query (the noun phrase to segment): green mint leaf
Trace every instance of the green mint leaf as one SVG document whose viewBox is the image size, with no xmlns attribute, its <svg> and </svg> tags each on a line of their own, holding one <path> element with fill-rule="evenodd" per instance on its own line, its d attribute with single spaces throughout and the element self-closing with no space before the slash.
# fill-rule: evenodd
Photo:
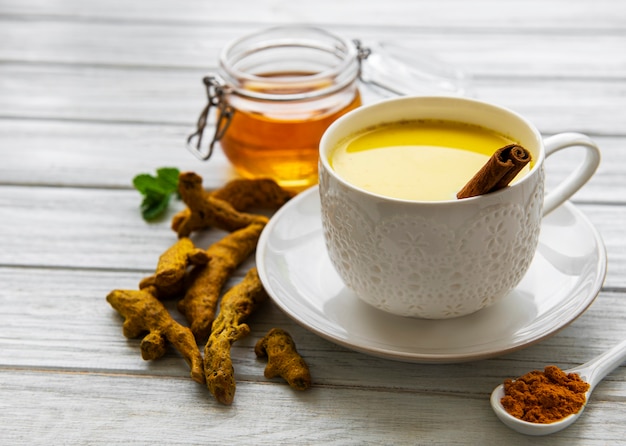
<svg viewBox="0 0 626 446">
<path fill-rule="evenodd" d="M 148 190 L 153 188 L 158 187 L 158 182 L 157 184 L 156 178 L 148 174 L 138 174 L 133 180 L 133 184 L 136 189 L 143 194 L 148 193 Z"/>
<path fill-rule="evenodd" d="M 178 180 L 180 172 L 177 168 L 161 168 L 157 170 L 157 179 L 159 183 L 163 186 L 165 190 L 169 191 L 174 192 L 178 190 Z"/>
<path fill-rule="evenodd" d="M 152 221 L 158 219 L 166 210 L 170 200 L 170 194 L 164 196 L 158 200 L 147 197 L 142 201 L 141 208 L 142 217 L 147 221 Z"/>
<path fill-rule="evenodd" d="M 167 209 L 172 194 L 178 194 L 178 180 L 179 170 L 175 168 L 159 168 L 156 176 L 148 174 L 139 174 L 133 178 L 133 185 L 143 196 L 143 200 L 140 207 L 143 218 L 148 221 L 154 220 L 161 216 Z"/>
</svg>

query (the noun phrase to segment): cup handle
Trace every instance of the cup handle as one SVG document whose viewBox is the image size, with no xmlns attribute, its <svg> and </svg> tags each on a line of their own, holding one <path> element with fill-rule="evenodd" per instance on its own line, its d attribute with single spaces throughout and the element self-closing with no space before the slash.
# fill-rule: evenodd
<svg viewBox="0 0 626 446">
<path fill-rule="evenodd" d="M 547 194 L 544 199 L 543 210 L 543 215 L 546 215 L 562 204 L 583 186 L 592 177 L 599 165 L 601 157 L 600 151 L 596 144 L 586 135 L 578 133 L 562 133 L 546 138 L 544 143 L 546 158 L 563 149 L 574 146 L 579 146 L 585 148 L 585 158 L 573 172 L 561 183 L 554 189 Z"/>
</svg>

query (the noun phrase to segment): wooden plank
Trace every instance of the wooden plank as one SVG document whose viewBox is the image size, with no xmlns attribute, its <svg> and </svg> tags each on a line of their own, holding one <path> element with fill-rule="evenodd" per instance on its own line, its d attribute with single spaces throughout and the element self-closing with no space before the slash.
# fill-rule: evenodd
<svg viewBox="0 0 626 446">
<path fill-rule="evenodd" d="M 109 68 L 51 66 L 47 67 L 8 64 L 0 66 L 0 106 L 3 111 L 0 117 L 26 117 L 34 119 L 54 119 L 84 121 L 105 121 L 139 123 L 164 123 L 194 126 L 198 116 L 206 102 L 206 94 L 201 83 L 202 75 L 201 71 L 132 70 Z"/>
<path fill-rule="evenodd" d="M 360 38 L 366 46 L 379 41 L 390 42 L 405 48 L 404 60 L 419 62 L 422 57 L 437 57 L 451 66 L 478 77 L 520 77 L 597 78 L 618 79 L 626 76 L 626 34 L 599 30 L 591 40 L 587 33 L 564 33 L 555 40 L 553 30 L 532 28 L 521 32 L 509 29 L 482 28 L 468 34 L 466 29 L 421 27 L 410 27 L 400 30 L 382 23 L 372 27 L 332 26 L 330 30 L 349 39 Z M 129 23 L 121 21 L 87 22 L 70 18 L 42 18 L 31 20 L 27 28 L 19 18 L 0 16 L 0 40 L 5 43 L 0 49 L 0 60 L 42 64 L 98 65 L 211 70 L 217 63 L 220 51 L 229 42 L 250 32 L 252 26 L 218 22 L 208 27 L 204 24 L 154 23 Z M 252 30 L 264 29 L 264 25 L 254 25 Z M 74 39 L 79 34 L 82 39 Z"/>
<path fill-rule="evenodd" d="M 139 173 L 154 173 L 157 168 L 167 166 L 175 167 L 182 171 L 193 170 L 205 176 L 205 188 L 218 188 L 236 175 L 221 150 L 216 150 L 208 162 L 199 161 L 186 147 L 187 136 L 194 130 L 192 125 L 186 126 L 147 124 L 103 123 L 25 120 L 0 120 L 0 158 L 0 183 L 5 184 L 119 188 L 132 188 L 132 179 Z"/>
<path fill-rule="evenodd" d="M 470 9 L 464 0 L 411 1 L 403 0 L 382 6 L 376 2 L 322 0 L 312 3 L 297 4 L 288 0 L 238 0 L 234 2 L 208 2 L 201 0 L 186 0 L 173 3 L 163 0 L 155 1 L 147 5 L 130 8 L 123 0 L 112 0 L 106 3 L 76 0 L 58 0 L 52 3 L 45 0 L 4 0 L 0 11 L 5 14 L 24 16 L 35 16 L 72 17 L 80 20 L 138 22 L 178 22 L 202 24 L 208 27 L 217 22 L 235 25 L 251 24 L 304 23 L 316 22 L 333 25 L 350 23 L 354 26 L 368 27 L 384 25 L 400 28 L 426 27 L 430 28 L 455 27 L 466 30 L 468 34 L 475 30 L 490 29 L 507 30 L 511 32 L 523 32 L 529 29 L 543 28 L 555 32 L 594 32 L 598 30 L 623 30 L 626 22 L 624 9 L 620 0 L 552 0 L 548 2 L 540 0 L 515 0 L 504 3 L 497 0 L 475 0 Z"/>
<path fill-rule="evenodd" d="M 283 384 L 262 384 L 243 382 L 239 384 L 234 404 L 229 407 L 218 406 L 199 384 L 179 379 L 156 379 L 149 377 L 85 373 L 32 372 L 1 370 L 0 407 L 3 414 L 3 426 L 0 437 L 3 444 L 136 444 L 195 444 L 215 441 L 230 444 L 351 444 L 359 437 L 358 444 L 411 444 L 436 441 L 451 444 L 461 438 L 472 444 L 491 442 L 505 444 L 512 434 L 491 412 L 486 388 L 477 392 L 471 376 L 464 376 L 466 393 L 418 392 L 389 388 L 371 392 L 358 387 L 319 386 L 298 394 Z M 553 444 L 582 441 L 587 445 L 618 444 L 623 433 L 623 408 L 619 401 L 626 397 L 623 386 L 606 381 L 603 385 L 612 398 L 595 398 L 579 422 L 550 438 Z M 517 438 L 519 444 L 535 444 L 536 440 Z M 600 422 L 603 429 L 595 428 Z M 454 419 L 465 420 L 457 424 Z"/>
<path fill-rule="evenodd" d="M 198 116 L 207 101 L 201 82 L 203 74 L 200 70 L 155 70 L 61 66 L 34 66 L 8 63 L 0 66 L 0 118 L 18 118 L 148 124 L 162 124 L 179 125 L 193 129 Z M 511 108 L 529 118 L 545 134 L 567 131 L 580 131 L 585 133 L 615 136 L 615 132 L 622 128 L 621 112 L 623 108 L 622 98 L 626 93 L 626 79 L 608 83 L 603 80 L 552 80 L 512 78 L 508 79 L 476 79 L 473 83 L 473 96 Z"/>
<path fill-rule="evenodd" d="M 0 207 L 5 215 L 10 216 L 0 236 L 3 249 L 0 255 L 0 264 L 59 267 L 72 266 L 84 268 L 124 269 L 145 272 L 153 271 L 159 255 L 176 241 L 176 235 L 170 228 L 169 222 L 174 213 L 184 208 L 184 204 L 177 200 L 172 200 L 169 214 L 160 222 L 151 224 L 144 221 L 138 211 L 142 196 L 135 190 L 118 190 L 8 187 L 0 189 Z M 214 230 L 193 239 L 201 246 L 207 246 L 225 235 L 222 231 Z"/>
</svg>

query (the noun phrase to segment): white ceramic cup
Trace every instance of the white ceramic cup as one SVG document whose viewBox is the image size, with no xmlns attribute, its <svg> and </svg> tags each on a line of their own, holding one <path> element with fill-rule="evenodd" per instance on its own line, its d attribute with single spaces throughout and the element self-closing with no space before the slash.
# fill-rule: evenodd
<svg viewBox="0 0 626 446">
<path fill-rule="evenodd" d="M 543 140 L 537 129 L 527 120 L 514 112 L 492 104 L 471 99 L 443 97 L 401 97 L 363 106 L 341 117 L 328 128 L 320 141 L 319 189 L 325 242 L 332 263 L 345 284 L 363 300 L 381 310 L 398 315 L 435 319 L 463 316 L 491 305 L 503 298 L 518 284 L 528 270 L 536 250 L 542 217 L 563 203 L 591 178 L 600 163 L 600 151 L 591 139 L 579 133 L 563 133 Z M 531 152 L 534 162 L 532 169 L 517 183 L 496 192 L 460 200 L 438 201 L 413 201 L 390 198 L 364 190 L 345 181 L 330 167 L 329 156 L 341 141 L 370 127 L 386 123 L 420 119 L 450 120 L 482 126 L 508 136 Z M 559 150 L 575 146 L 584 147 L 585 155 L 578 168 L 544 198 L 544 160 Z"/>
</svg>

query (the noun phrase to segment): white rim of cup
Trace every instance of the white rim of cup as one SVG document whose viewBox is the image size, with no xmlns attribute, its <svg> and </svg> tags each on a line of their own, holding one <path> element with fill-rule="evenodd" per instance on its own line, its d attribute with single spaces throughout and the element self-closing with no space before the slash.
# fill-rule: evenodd
<svg viewBox="0 0 626 446">
<path fill-rule="evenodd" d="M 431 201 L 427 200 L 414 200 L 398 198 L 380 194 L 364 189 L 346 181 L 330 166 L 329 157 L 321 151 L 328 146 L 329 135 L 346 122 L 362 114 L 368 113 L 373 109 L 387 107 L 394 103 L 433 100 L 453 102 L 462 102 L 480 107 L 496 110 L 500 113 L 505 113 L 524 124 L 531 132 L 538 142 L 539 154 L 532 154 L 536 157 L 528 174 L 509 187 L 490 193 L 490 197 L 505 193 L 510 189 L 517 188 L 528 182 L 538 169 L 543 165 L 545 157 L 545 150 L 542 136 L 536 127 L 528 120 L 518 113 L 508 108 L 488 102 L 469 98 L 446 96 L 407 96 L 396 98 L 386 99 L 375 103 L 359 107 L 347 113 L 336 120 L 326 129 L 320 141 L 319 148 L 319 158 L 326 171 L 344 186 L 369 196 L 384 200 L 402 203 L 419 203 L 423 205 L 439 206 L 454 203 L 469 203 L 484 198 L 484 196 L 475 196 L 469 198 Z M 483 124 L 477 124 L 489 130 L 500 133 L 499 131 Z M 386 121 L 382 120 L 378 123 L 373 125 L 395 122 L 399 120 L 392 120 Z M 347 135 L 340 139 L 347 138 L 358 133 L 361 129 Z M 328 147 L 326 151 L 329 156 L 331 147 Z M 407 118 L 408 122 L 413 118 Z"/>
</svg>

